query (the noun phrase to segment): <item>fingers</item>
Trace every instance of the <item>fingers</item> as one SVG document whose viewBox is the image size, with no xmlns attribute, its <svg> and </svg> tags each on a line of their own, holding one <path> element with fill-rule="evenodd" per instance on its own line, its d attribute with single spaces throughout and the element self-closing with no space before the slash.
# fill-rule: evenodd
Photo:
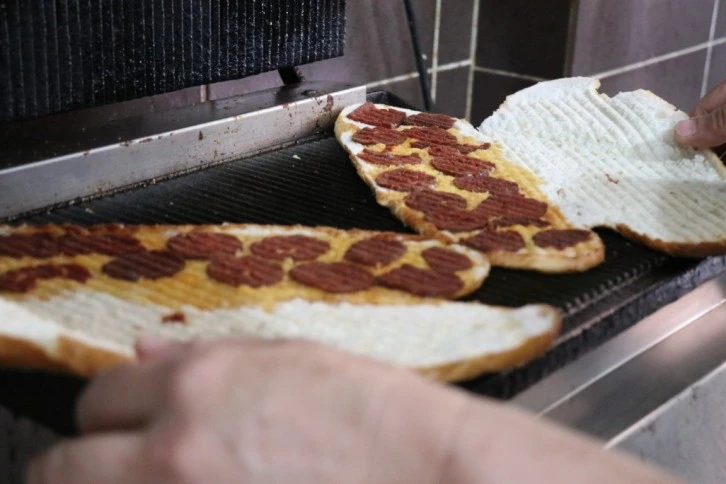
<svg viewBox="0 0 726 484">
<path fill-rule="evenodd" d="M 77 405 L 76 416 L 78 427 L 84 433 L 137 428 L 147 423 L 161 409 L 165 397 L 166 385 L 172 364 L 171 360 L 158 360 L 139 364 L 120 367 L 102 374 L 93 381 L 82 395 Z"/>
<path fill-rule="evenodd" d="M 711 148 L 726 143 L 726 103 L 724 105 L 713 110 L 706 114 L 678 123 L 676 127 L 676 139 L 681 144 L 698 148 Z"/>
<path fill-rule="evenodd" d="M 691 117 L 699 117 L 709 113 L 726 104 L 726 80 L 710 91 L 701 99 L 691 115 Z"/>
<path fill-rule="evenodd" d="M 691 119 L 679 123 L 676 127 L 676 139 L 681 144 L 698 148 L 712 148 L 726 143 L 726 80 L 713 89 L 701 99 L 696 107 L 690 115 Z"/>
<path fill-rule="evenodd" d="M 33 461 L 28 468 L 26 484 L 106 484 L 137 483 L 148 482 L 142 475 L 142 438 L 140 434 L 112 434 L 61 443 Z"/>
<path fill-rule="evenodd" d="M 214 346 L 231 345 L 249 345 L 258 341 L 241 338 L 220 343 L 209 341 L 171 342 L 156 338 L 142 338 L 135 347 L 141 363 L 116 368 L 100 375 L 91 383 L 79 400 L 76 410 L 77 425 L 82 432 L 91 433 L 113 430 L 135 429 L 147 424 L 160 412 L 165 411 L 170 387 L 174 382 L 172 376 L 176 368 L 183 359 L 208 350 Z"/>
</svg>

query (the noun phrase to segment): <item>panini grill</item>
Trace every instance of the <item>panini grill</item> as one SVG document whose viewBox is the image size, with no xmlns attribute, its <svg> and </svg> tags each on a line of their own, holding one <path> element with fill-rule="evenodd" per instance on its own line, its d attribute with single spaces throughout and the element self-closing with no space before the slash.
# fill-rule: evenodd
<svg viewBox="0 0 726 484">
<path fill-rule="evenodd" d="M 124 2 L 58 1 L 69 10 L 52 8 L 53 2 L 0 4 L 0 65 L 9 66 L 0 77 L 0 191 L 0 222 L 39 224 L 217 224 L 222 222 L 320 225 L 374 230 L 409 231 L 385 208 L 379 206 L 331 132 L 335 117 L 345 105 L 366 100 L 409 108 L 402 100 L 386 92 L 366 92 L 365 87 L 301 81 L 294 66 L 342 54 L 345 0 L 250 2 L 219 0 L 178 8 L 175 1 L 136 2 L 147 6 L 123 10 Z M 607 250 L 606 263 L 583 274 L 555 276 L 499 269 L 467 300 L 514 307 L 530 303 L 548 303 L 564 311 L 563 334 L 544 356 L 516 370 L 482 377 L 461 386 L 469 391 L 514 402 L 605 438 L 613 438 L 634 423 L 628 420 L 597 426 L 592 412 L 604 412 L 593 401 L 593 388 L 660 343 L 686 325 L 720 308 L 726 257 L 699 260 L 675 259 L 632 243 L 609 231 L 599 231 Z M 0 468 L 7 464 L 16 472 L 28 454 L 54 440 L 57 434 L 73 434 L 72 404 L 85 383 L 74 377 L 5 369 L 0 370 Z M 235 79 L 278 68 L 289 83 L 279 88 L 172 110 L 103 121 L 88 108 L 222 80 Z M 726 360 L 726 350 L 713 349 L 687 382 L 673 383 L 665 394 L 650 399 L 631 415 L 650 412 Z M 675 310 L 688 292 L 693 307 L 688 314 Z M 656 327 L 636 346 L 638 328 Z M 726 342 L 725 332 L 709 334 L 711 341 Z M 45 20 L 34 31 L 27 26 L 41 17 Z M 671 366 L 648 374 L 668 376 Z M 56 50 L 58 59 L 39 55 Z M 83 31 L 87 21 L 100 28 Z M 182 27 L 191 38 L 177 35 Z M 35 39 L 32 53 L 26 39 Z M 620 355 L 618 348 L 632 348 Z"/>
</svg>

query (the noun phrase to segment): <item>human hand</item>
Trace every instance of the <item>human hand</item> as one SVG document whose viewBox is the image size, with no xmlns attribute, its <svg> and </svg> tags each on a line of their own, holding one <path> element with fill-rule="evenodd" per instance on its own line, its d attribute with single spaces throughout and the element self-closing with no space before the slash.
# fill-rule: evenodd
<svg viewBox="0 0 726 484">
<path fill-rule="evenodd" d="M 726 143 L 726 80 L 708 93 L 704 98 L 700 100 L 696 107 L 690 115 L 690 119 L 678 123 L 676 127 L 676 138 L 679 143 L 697 148 L 714 148 Z"/>
<path fill-rule="evenodd" d="M 79 401 L 78 422 L 84 437 L 57 446 L 31 464 L 27 484 L 206 483 L 317 483 L 433 484 L 455 482 L 504 484 L 510 482 L 675 483 L 671 478 L 620 455 L 603 452 L 600 445 L 504 405 L 472 397 L 403 372 L 310 343 L 245 341 L 217 343 L 170 344 L 148 341 L 138 346 L 141 363 L 113 370 L 96 379 Z"/>
<path fill-rule="evenodd" d="M 60 444 L 30 465 L 27 484 L 194 483 L 267 483 L 284 482 L 307 483 L 438 483 L 441 476 L 448 445 L 456 417 L 468 397 L 426 381 L 404 371 L 387 367 L 310 343 L 245 341 L 173 345 L 151 340 L 138 344 L 140 363 L 112 370 L 93 381 L 78 403 L 77 418 L 83 437 Z"/>
</svg>

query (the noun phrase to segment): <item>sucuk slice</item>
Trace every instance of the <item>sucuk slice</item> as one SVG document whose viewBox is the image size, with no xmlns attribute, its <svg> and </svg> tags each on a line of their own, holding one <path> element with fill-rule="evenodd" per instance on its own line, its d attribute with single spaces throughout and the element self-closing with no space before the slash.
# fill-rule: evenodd
<svg viewBox="0 0 726 484">
<path fill-rule="evenodd" d="M 190 232 L 185 234 L 179 234 L 172 237 L 168 240 L 167 245 L 169 250 L 186 259 L 201 260 L 206 259 L 215 254 L 234 254 L 243 248 L 242 244 L 234 235 L 208 232 Z"/>
<path fill-rule="evenodd" d="M 164 278 L 171 277 L 183 270 L 185 266 L 185 261 L 177 255 L 168 251 L 142 251 L 140 252 L 134 252 L 122 255 L 105 264 L 102 268 L 103 272 L 112 278 L 129 281 L 137 281 L 141 279 L 145 279 L 154 280 Z"/>
<path fill-rule="evenodd" d="M 393 146 L 401 144 L 406 140 L 407 136 L 400 132 L 389 128 L 377 127 L 375 128 L 365 128 L 357 132 L 353 137 L 354 141 L 363 145 L 372 145 L 383 144 L 387 146 Z"/>
<path fill-rule="evenodd" d="M 456 272 L 469 269 L 473 266 L 472 261 L 465 255 L 455 251 L 438 247 L 431 247 L 422 252 L 422 256 L 429 266 L 434 270 L 441 272 Z"/>
<path fill-rule="evenodd" d="M 472 145 L 458 143 L 456 144 L 445 144 L 447 145 L 437 144 L 417 140 L 411 143 L 412 148 L 425 149 L 433 156 L 440 156 L 441 154 L 448 155 L 458 153 L 464 155 L 468 155 L 476 151 L 483 150 L 489 150 L 491 147 L 491 143 L 487 143 Z"/>
<path fill-rule="evenodd" d="M 504 216 L 494 220 L 490 224 L 492 228 L 506 228 L 516 226 L 528 226 L 540 228 L 549 227 L 551 224 L 546 220 L 539 218 L 516 216 Z"/>
<path fill-rule="evenodd" d="M 382 173 L 376 177 L 376 183 L 381 187 L 396 191 L 405 192 L 409 192 L 419 188 L 432 186 L 437 182 L 434 176 L 418 171 L 406 169 L 396 169 L 388 171 Z"/>
<path fill-rule="evenodd" d="M 14 293 L 24 293 L 29 291 L 36 287 L 37 281 L 58 278 L 71 280 L 82 283 L 85 283 L 91 276 L 90 272 L 84 267 L 77 264 L 41 264 L 43 265 L 30 266 L 12 270 L 0 275 L 0 291 L 4 291 Z"/>
<path fill-rule="evenodd" d="M 437 229 L 453 232 L 467 232 L 484 228 L 490 225 L 491 216 L 486 212 L 475 210 L 459 210 L 432 209 L 424 211 L 426 220 L 433 224 Z"/>
<path fill-rule="evenodd" d="M 372 103 L 366 103 L 351 113 L 349 117 L 354 121 L 378 127 L 393 128 L 400 126 L 406 116 L 403 112 L 393 109 L 379 109 Z"/>
<path fill-rule="evenodd" d="M 368 266 L 385 266 L 401 258 L 406 252 L 406 246 L 400 241 L 390 237 L 375 237 L 359 241 L 352 245 L 346 252 L 344 256 L 346 260 Z"/>
<path fill-rule="evenodd" d="M 467 155 L 476 151 L 482 150 L 483 151 L 491 149 L 491 143 L 483 143 L 479 145 L 465 145 L 459 144 L 454 146 L 461 154 Z"/>
<path fill-rule="evenodd" d="M 456 119 L 446 115 L 427 113 L 420 113 L 406 117 L 402 124 L 422 127 L 434 127 L 446 130 L 450 129 L 455 126 Z"/>
<path fill-rule="evenodd" d="M 522 236 L 517 231 L 506 231 L 484 230 L 471 237 L 463 239 L 461 242 L 468 246 L 484 252 L 500 251 L 511 252 L 515 252 L 525 248 L 526 244 Z"/>
<path fill-rule="evenodd" d="M 384 152 L 384 153 L 373 152 L 366 150 L 358 156 L 363 160 L 374 165 L 387 166 L 412 165 L 417 165 L 423 161 L 418 154 L 414 154 L 402 156 Z"/>
<path fill-rule="evenodd" d="M 278 260 L 283 260 L 289 258 L 298 261 L 314 260 L 331 250 L 329 242 L 314 237 L 302 235 L 290 235 L 288 236 L 273 236 L 254 243 L 251 247 L 251 251 L 255 254 L 269 259 Z"/>
<path fill-rule="evenodd" d="M 430 145 L 459 145 L 456 136 L 443 129 L 434 127 L 413 127 L 400 132 L 408 138 L 411 138 Z"/>
<path fill-rule="evenodd" d="M 290 276 L 295 280 L 308 286 L 332 293 L 343 294 L 363 291 L 373 286 L 375 282 L 373 275 L 366 270 L 358 266 L 340 262 L 329 263 L 315 262 L 298 265 L 290 271 Z"/>
<path fill-rule="evenodd" d="M 490 219 L 497 217 L 510 217 L 538 219 L 546 215 L 548 207 L 546 203 L 518 194 L 513 195 L 496 193 L 491 195 L 485 200 L 481 202 L 475 211 Z"/>
<path fill-rule="evenodd" d="M 520 193 L 520 189 L 518 184 L 514 182 L 493 177 L 483 174 L 478 175 L 457 177 L 454 181 L 454 185 L 458 188 L 468 191 L 478 193 L 487 193 L 509 195 L 515 195 Z"/>
<path fill-rule="evenodd" d="M 445 175 L 460 177 L 460 176 L 487 175 L 495 169 L 495 165 L 493 163 L 458 154 L 454 155 L 442 156 L 435 156 L 432 161 L 432 166 Z"/>
<path fill-rule="evenodd" d="M 419 189 L 409 194 L 404 201 L 407 206 L 423 213 L 426 220 L 441 230 L 446 230 L 454 232 L 469 231 L 487 227 L 491 216 L 488 212 L 466 209 L 466 199 L 456 194 L 428 189 Z"/>
<path fill-rule="evenodd" d="M 45 259 L 61 255 L 71 256 L 84 255 L 95 253 L 112 256 L 121 255 L 125 253 L 144 250 L 143 244 L 131 235 L 111 233 L 99 234 L 93 233 L 83 230 L 80 230 L 56 237 L 49 233 L 27 234 L 13 234 L 5 236 L 0 236 L 0 256 L 7 256 L 20 258 L 25 256 L 29 257 Z"/>
<path fill-rule="evenodd" d="M 436 211 L 461 210 L 466 209 L 467 205 L 466 199 L 456 194 L 443 192 L 431 189 L 424 188 L 412 192 L 405 197 L 405 204 L 411 208 L 426 213 Z"/>
<path fill-rule="evenodd" d="M 131 252 L 143 251 L 144 247 L 139 240 L 132 236 L 127 234 L 118 234 L 114 233 L 102 234 L 86 233 L 88 234 L 69 234 L 58 238 L 59 249 L 62 254 L 71 256 L 80 255 L 86 255 L 96 253 L 112 256 L 116 256 Z"/>
<path fill-rule="evenodd" d="M 19 258 L 25 257 L 42 258 L 48 258 L 56 256 L 60 254 L 60 248 L 58 244 L 57 239 L 50 234 L 40 233 L 36 234 L 18 234 L 0 235 L 0 256 Z"/>
<path fill-rule="evenodd" d="M 568 229 L 566 230 L 561 229 L 559 230 L 554 229 L 540 232 L 534 235 L 533 240 L 536 245 L 543 248 L 554 248 L 560 250 L 580 244 L 591 240 L 593 233 L 587 230 Z"/>
<path fill-rule="evenodd" d="M 237 287 L 243 285 L 255 288 L 274 285 L 283 280 L 284 275 L 284 271 L 280 265 L 269 260 L 255 255 L 239 257 L 235 257 L 227 254 L 218 254 L 213 256 L 210 263 L 207 268 L 207 275 L 212 279 L 221 283 Z"/>
<path fill-rule="evenodd" d="M 421 297 L 452 297 L 463 288 L 463 283 L 457 275 L 449 273 L 417 268 L 409 264 L 405 264 L 400 267 L 392 270 L 378 277 L 378 283 L 385 287 L 402 290 Z"/>
</svg>

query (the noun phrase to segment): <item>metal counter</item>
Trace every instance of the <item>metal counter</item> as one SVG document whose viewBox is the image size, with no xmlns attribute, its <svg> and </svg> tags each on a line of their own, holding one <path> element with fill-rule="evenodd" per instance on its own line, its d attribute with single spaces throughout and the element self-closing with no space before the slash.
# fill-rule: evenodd
<svg viewBox="0 0 726 484">
<path fill-rule="evenodd" d="M 603 440 L 606 448 L 618 448 L 669 470 L 692 482 L 707 483 L 726 482 L 726 382 L 726 276 L 719 276 L 657 312 L 588 354 L 533 386 L 513 399 L 512 403 L 543 417 Z"/>
</svg>

